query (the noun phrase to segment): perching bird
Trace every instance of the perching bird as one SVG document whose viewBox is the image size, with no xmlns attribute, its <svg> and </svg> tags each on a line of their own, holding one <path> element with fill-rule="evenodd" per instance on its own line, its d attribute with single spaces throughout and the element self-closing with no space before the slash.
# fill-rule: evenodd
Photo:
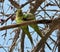
<svg viewBox="0 0 60 52">
<path fill-rule="evenodd" d="M 24 14 L 23 14 L 21 9 L 18 9 L 16 13 L 16 19 L 15 19 L 17 24 L 19 24 L 27 21 L 25 20 L 23 20 Z M 23 31 L 28 37 L 31 42 L 32 46 L 33 45 L 33 41 L 30 33 L 27 25 L 25 25 L 18 28 L 21 28 Z"/>
<path fill-rule="evenodd" d="M 35 20 L 35 16 L 31 13 L 29 13 L 23 14 L 21 9 L 18 9 L 16 13 L 16 23 L 18 24 L 28 21 L 26 22 L 33 20 Z M 31 35 L 29 31 L 28 26 L 24 25 L 26 26 L 21 26 L 21 29 L 25 32 L 23 33 L 27 34 L 28 37 L 31 42 L 32 45 L 34 45 L 33 42 Z M 33 25 L 28 25 L 30 26 L 34 29 L 41 38 L 44 37 L 41 31 L 41 29 L 40 31 L 37 25 L 38 24 L 31 24 Z M 47 42 L 46 44 L 48 45 Z M 51 49 L 49 46 L 48 47 Z M 20 28 L 20 27 L 19 26 L 19 28 Z"/>
<path fill-rule="evenodd" d="M 36 31 L 38 35 L 39 35 L 42 39 L 43 35 L 41 31 L 37 25 L 38 24 L 32 24 L 28 26 L 32 27 L 34 30 L 35 31 Z M 24 20 L 26 18 L 27 21 L 34 20 L 35 20 L 35 16 L 31 13 L 26 13 L 28 14 L 24 14 Z"/>
</svg>

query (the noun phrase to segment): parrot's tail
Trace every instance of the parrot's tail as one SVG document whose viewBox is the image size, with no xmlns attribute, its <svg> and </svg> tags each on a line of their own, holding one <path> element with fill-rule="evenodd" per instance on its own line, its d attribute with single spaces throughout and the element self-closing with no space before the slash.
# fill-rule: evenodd
<svg viewBox="0 0 60 52">
<path fill-rule="evenodd" d="M 35 31 L 36 31 L 38 35 L 42 38 L 44 37 L 42 31 L 41 33 L 41 29 L 40 31 L 37 25 L 30 25 L 34 30 Z"/>
</svg>

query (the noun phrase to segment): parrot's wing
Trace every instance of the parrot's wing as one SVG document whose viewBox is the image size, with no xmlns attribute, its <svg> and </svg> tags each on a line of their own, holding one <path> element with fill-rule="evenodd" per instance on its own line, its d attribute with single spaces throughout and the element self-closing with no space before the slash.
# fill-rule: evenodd
<svg viewBox="0 0 60 52">
<path fill-rule="evenodd" d="M 35 30 L 33 31 L 36 31 L 40 37 L 43 37 L 43 35 L 41 31 L 41 29 L 40 31 L 37 25 L 38 24 L 31 24 L 33 25 L 29 25 Z M 29 21 L 34 20 L 35 20 L 35 16 L 31 13 L 28 13 L 25 18 Z M 28 20 L 29 19 L 31 20 Z"/>
<path fill-rule="evenodd" d="M 42 39 L 43 35 L 41 31 L 38 27 L 37 24 L 32 24 L 34 25 L 30 25 L 34 30 L 35 31 L 36 31 L 38 35 L 39 35 Z"/>
<path fill-rule="evenodd" d="M 26 13 L 25 16 L 19 8 L 16 13 L 16 20 L 17 24 L 21 23 L 26 21 L 27 15 Z M 21 29 L 25 32 L 23 33 L 27 34 L 28 37 L 31 42 L 32 45 L 33 43 L 33 41 L 31 35 L 29 31 L 28 26 L 21 26 Z M 22 19 L 25 18 L 24 20 Z"/>
<path fill-rule="evenodd" d="M 28 28 L 28 26 L 23 26 L 22 29 L 24 32 L 28 37 L 32 45 L 34 45 L 33 42 L 33 40 Z"/>
</svg>

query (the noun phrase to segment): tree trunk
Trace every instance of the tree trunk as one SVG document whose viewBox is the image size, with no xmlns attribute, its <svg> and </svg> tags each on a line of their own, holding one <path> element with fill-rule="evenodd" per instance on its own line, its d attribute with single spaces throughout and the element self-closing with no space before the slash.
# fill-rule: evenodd
<svg viewBox="0 0 60 52">
<path fill-rule="evenodd" d="M 44 47 L 45 49 L 45 43 L 40 50 L 39 52 L 45 52 Z"/>
</svg>

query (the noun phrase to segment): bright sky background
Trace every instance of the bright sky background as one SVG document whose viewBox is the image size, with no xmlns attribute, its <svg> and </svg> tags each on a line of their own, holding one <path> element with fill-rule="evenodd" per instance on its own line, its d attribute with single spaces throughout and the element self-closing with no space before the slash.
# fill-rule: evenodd
<svg viewBox="0 0 60 52">
<path fill-rule="evenodd" d="M 6 39 L 3 39 L 4 37 L 1 36 L 3 34 L 5 33 L 5 30 L 4 31 L 0 31 L 0 45 L 7 46 L 11 45 L 11 40 L 7 40 L 11 38 L 14 36 L 14 33 L 13 33 L 10 35 L 10 32 L 12 32 L 12 29 L 9 29 L 7 33 Z M 4 3 L 4 11 L 5 13 L 9 13 L 10 14 L 10 13 L 13 13 L 13 10 L 9 9 L 9 11 L 7 11 L 9 7 L 9 5 L 11 5 L 10 2 L 7 0 L 4 1 L 5 3 Z M 25 52 L 28 52 L 26 51 L 28 49 L 28 50 L 31 50 L 32 48 L 29 40 L 28 37 L 26 36 L 26 38 L 25 38 Z M 35 37 L 33 39 L 34 40 L 34 43 L 36 46 L 37 40 L 36 41 L 37 33 L 35 32 L 32 36 L 32 37 Z M 27 9 L 29 9 L 29 5 L 27 5 L 22 9 L 23 11 L 27 11 Z M 58 7 L 55 6 L 55 7 L 52 7 L 50 6 L 48 7 L 48 9 L 51 9 L 52 8 L 52 9 L 58 9 Z M 24 1 L 22 0 L 20 1 L 20 4 L 22 4 L 25 3 L 27 1 L 25 0 Z M 46 49 L 45 50 L 46 52 L 48 52 L 48 51 L 51 52 L 47 47 L 47 46 L 45 47 Z M 8 25 L 11 25 L 11 20 L 8 20 L 8 22 L 7 22 Z M 55 13 L 54 12 L 48 12 L 50 16 Z M 40 12 L 40 15 L 44 15 L 44 12 Z M 53 32 L 52 35 L 54 35 L 55 36 L 56 33 L 56 31 Z M 0 52 L 4 52 L 4 49 L 0 49 Z M 50 36 L 53 37 L 54 40 L 58 39 L 56 37 Z M 30 29 L 28 29 L 33 31 L 33 29 L 29 27 Z M 40 40 L 40 37 L 38 37 L 38 42 Z M 44 6 L 44 4 L 42 4 L 42 8 Z M 50 45 L 53 48 L 53 44 Z M 49 41 L 49 44 L 52 43 Z M 29 47 L 29 48 L 26 48 L 26 46 Z M 6 19 L 6 17 L 3 18 Z M 13 22 L 14 25 L 14 22 Z M 4 48 L 7 49 L 7 48 Z M 4 25 L 6 25 L 4 24 Z M 5 41 L 7 41 L 5 42 Z M 19 47 L 17 46 L 17 47 Z M 43 26 L 43 25 L 42 26 Z M 35 40 L 34 40 L 35 39 Z M 18 44 L 19 45 L 19 44 Z M 30 48 L 31 48 L 31 49 Z M 17 51 L 16 51 L 17 52 Z"/>
</svg>

